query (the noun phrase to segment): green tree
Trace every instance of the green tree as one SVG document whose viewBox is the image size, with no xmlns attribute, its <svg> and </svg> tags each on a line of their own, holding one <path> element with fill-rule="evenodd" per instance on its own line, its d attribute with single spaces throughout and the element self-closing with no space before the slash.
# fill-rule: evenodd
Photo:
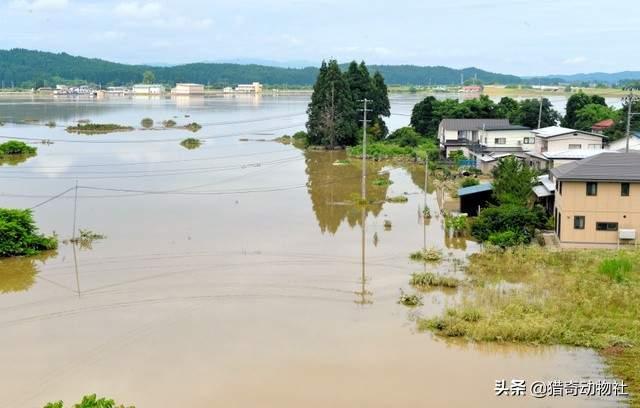
<svg viewBox="0 0 640 408">
<path fill-rule="evenodd" d="M 41 251 L 54 249 L 57 248 L 57 237 L 48 237 L 38 234 L 38 230 L 32 216 L 31 210 L 9 209 L 0 209 L 0 257 L 5 257 L 29 255 L 34 255 Z"/>
<path fill-rule="evenodd" d="M 540 104 L 539 99 L 526 99 L 520 102 L 518 112 L 513 121 L 514 124 L 525 126 L 529 127 L 533 129 L 538 128 L 538 123 Z M 561 115 L 553 108 L 551 103 L 547 98 L 543 98 L 542 103 L 542 114 L 540 127 L 555 126 L 561 120 Z"/>
<path fill-rule="evenodd" d="M 509 97 L 502 97 L 496 106 L 496 118 L 504 118 L 509 119 L 512 123 L 514 120 L 517 116 L 519 111 L 519 106 L 518 102 L 514 99 Z"/>
<path fill-rule="evenodd" d="M 536 173 L 532 168 L 513 156 L 501 159 L 492 172 L 493 178 L 493 195 L 499 204 L 509 204 L 526 207 L 531 207 L 532 187 L 535 180 Z"/>
<path fill-rule="evenodd" d="M 576 116 L 578 111 L 587 105 L 592 104 L 606 105 L 604 98 L 598 95 L 592 95 L 590 96 L 581 91 L 570 96 L 566 105 L 566 112 L 564 117 L 562 120 L 562 126 L 570 128 L 575 128 L 576 124 L 577 116 Z"/>
<path fill-rule="evenodd" d="M 371 79 L 371 90 L 370 99 L 372 100 L 371 107 L 371 113 L 373 118 L 374 124 L 381 128 L 382 132 L 381 137 L 384 138 L 389 133 L 384 120 L 381 118 L 390 116 L 390 102 L 388 96 L 388 88 L 382 75 L 379 71 L 376 71 Z"/>
<path fill-rule="evenodd" d="M 148 70 L 143 73 L 143 81 L 141 81 L 145 84 L 151 84 L 155 83 L 156 79 L 155 74 L 151 71 Z"/>
<path fill-rule="evenodd" d="M 419 145 L 422 139 L 421 135 L 417 132 L 411 127 L 403 127 L 398 129 L 393 132 L 387 137 L 386 141 L 397 144 L 403 147 L 415 147 Z"/>
<path fill-rule="evenodd" d="M 423 135 L 435 138 L 439 124 L 439 119 L 436 117 L 435 110 L 439 104 L 438 100 L 433 96 L 428 96 L 413 107 L 410 123 L 413 128 L 418 132 Z"/>
<path fill-rule="evenodd" d="M 592 126 L 596 123 L 603 120 L 608 119 L 616 120 L 619 116 L 616 110 L 605 105 L 605 106 L 593 103 L 586 105 L 576 112 L 576 120 L 573 128 L 580 130 L 591 131 Z"/>
</svg>

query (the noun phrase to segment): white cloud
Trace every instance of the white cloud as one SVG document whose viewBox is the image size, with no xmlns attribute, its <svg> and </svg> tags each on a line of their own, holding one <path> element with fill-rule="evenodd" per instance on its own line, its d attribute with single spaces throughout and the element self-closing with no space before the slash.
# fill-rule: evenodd
<svg viewBox="0 0 640 408">
<path fill-rule="evenodd" d="M 103 41 L 112 41 L 124 39 L 126 37 L 125 33 L 118 31 L 104 31 L 106 32 L 97 33 L 94 37 L 95 39 Z"/>
<path fill-rule="evenodd" d="M 139 17 L 152 15 L 156 15 L 162 10 L 162 6 L 158 3 L 154 2 L 146 2 L 146 3 L 134 1 L 132 2 L 123 2 L 118 4 L 115 8 L 115 13 L 122 16 L 133 17 Z"/>
<path fill-rule="evenodd" d="M 27 10 L 33 12 L 53 10 L 60 10 L 66 8 L 69 4 L 69 0 L 14 0 L 8 5 L 12 8 L 17 9 Z"/>
<path fill-rule="evenodd" d="M 568 65 L 572 65 L 581 64 L 587 61 L 587 59 L 583 56 L 576 56 L 578 57 L 569 58 L 565 59 L 562 63 Z"/>
<path fill-rule="evenodd" d="M 393 53 L 392 52 L 392 51 L 387 48 L 383 47 L 376 47 L 371 50 L 376 54 L 382 56 L 387 56 Z"/>
</svg>

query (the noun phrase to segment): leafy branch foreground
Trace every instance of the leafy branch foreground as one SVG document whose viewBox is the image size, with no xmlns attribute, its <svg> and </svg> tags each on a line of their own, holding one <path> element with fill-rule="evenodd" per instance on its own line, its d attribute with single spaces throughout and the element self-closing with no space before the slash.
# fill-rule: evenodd
<svg viewBox="0 0 640 408">
<path fill-rule="evenodd" d="M 595 348 L 600 352 L 609 366 L 612 374 L 628 383 L 632 398 L 631 405 L 640 404 L 640 310 L 638 302 L 640 295 L 640 251 L 577 250 L 550 252 L 538 247 L 519 247 L 504 251 L 490 250 L 472 256 L 467 271 L 471 278 L 471 289 L 464 292 L 462 302 L 456 307 L 447 309 L 442 316 L 417 321 L 419 329 L 432 331 L 443 337 L 458 337 L 481 342 L 509 342 L 545 345 L 564 345 Z M 519 283 L 516 289 L 507 290 L 500 283 Z"/>
<path fill-rule="evenodd" d="M 73 405 L 74 408 L 125 408 L 125 405 L 117 405 L 114 400 L 105 398 L 98 398 L 95 394 L 84 396 L 82 400 L 78 403 Z M 64 408 L 64 404 L 63 401 L 58 401 L 56 402 L 51 402 L 46 404 L 43 408 Z M 127 408 L 136 408 L 131 406 Z"/>
</svg>

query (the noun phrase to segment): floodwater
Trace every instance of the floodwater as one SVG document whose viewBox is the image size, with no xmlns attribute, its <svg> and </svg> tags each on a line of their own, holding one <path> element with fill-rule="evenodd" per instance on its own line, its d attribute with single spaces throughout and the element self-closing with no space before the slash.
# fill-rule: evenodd
<svg viewBox="0 0 640 408">
<path fill-rule="evenodd" d="M 434 217 L 425 225 L 419 216 L 425 197 L 423 167 L 368 163 L 367 207 L 354 205 L 351 198 L 360 193 L 361 162 L 338 167 L 332 163 L 345 157 L 343 152 L 307 152 L 266 140 L 303 128 L 307 96 L 265 97 L 87 100 L 0 99 L 0 121 L 56 122 L 54 129 L 34 123 L 2 126 L 0 136 L 54 141 L 38 145 L 38 155 L 18 165 L 0 167 L 0 207 L 34 208 L 35 218 L 43 233 L 57 232 L 61 240 L 72 238 L 74 219 L 77 227 L 107 236 L 88 247 L 62 243 L 56 253 L 0 261 L 0 407 L 41 407 L 48 401 L 76 402 L 83 394 L 96 393 L 139 407 L 371 407 L 416 406 L 488 407 L 499 406 L 613 406 L 616 401 L 574 398 L 537 400 L 530 397 L 495 397 L 494 388 L 497 379 L 562 380 L 606 379 L 601 360 L 593 351 L 573 348 L 454 344 L 415 330 L 415 316 L 432 316 L 456 300 L 456 292 L 425 292 L 424 305 L 412 310 L 397 304 L 401 288 L 410 293 L 409 274 L 424 268 L 463 277 L 458 264 L 480 247 L 470 240 L 445 238 L 442 218 Z M 178 141 L 193 135 L 185 130 L 145 130 L 92 136 L 67 134 L 63 127 L 80 119 L 138 126 L 144 116 L 157 122 L 173 118 L 179 125 L 194 121 L 205 125 L 195 136 L 204 140 L 202 147 L 188 151 Z M 411 108 L 420 96 L 393 95 L 390 129 L 408 124 Z M 435 266 L 412 263 L 407 254 L 424 246 L 444 249 L 445 261 Z M 437 196 L 431 191 L 425 196 L 433 215 L 438 212 Z M 408 203 L 385 203 L 385 197 L 405 194 Z M 376 177 L 392 180 L 389 186 L 373 185 Z M 392 221 L 392 229 L 384 229 L 384 220 Z"/>
</svg>

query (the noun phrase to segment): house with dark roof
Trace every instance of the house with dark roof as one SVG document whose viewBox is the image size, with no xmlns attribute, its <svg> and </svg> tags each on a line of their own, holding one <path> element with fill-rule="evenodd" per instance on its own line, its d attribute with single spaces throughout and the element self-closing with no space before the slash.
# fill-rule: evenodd
<svg viewBox="0 0 640 408">
<path fill-rule="evenodd" d="M 606 130 L 610 129 L 611 128 L 615 125 L 615 123 L 613 119 L 607 119 L 600 121 L 592 125 L 592 132 L 595 133 L 602 133 Z"/>
<path fill-rule="evenodd" d="M 596 155 L 551 169 L 549 180 L 555 184 L 555 201 L 554 205 L 555 231 L 561 246 L 593 247 L 602 246 L 615 246 L 621 243 L 636 242 L 640 228 L 640 152 L 623 153 L 619 152 L 605 151 Z"/>
<path fill-rule="evenodd" d="M 439 124 L 438 135 L 441 149 L 448 158 L 452 151 L 461 151 L 466 156 L 478 161 L 478 167 L 485 171 L 489 170 L 490 165 L 484 163 L 493 163 L 499 160 L 492 155 L 501 156 L 520 153 L 534 148 L 535 137 L 530 132 L 530 128 L 510 124 L 509 119 L 443 119 Z M 481 157 L 488 159 L 482 162 Z"/>
</svg>

